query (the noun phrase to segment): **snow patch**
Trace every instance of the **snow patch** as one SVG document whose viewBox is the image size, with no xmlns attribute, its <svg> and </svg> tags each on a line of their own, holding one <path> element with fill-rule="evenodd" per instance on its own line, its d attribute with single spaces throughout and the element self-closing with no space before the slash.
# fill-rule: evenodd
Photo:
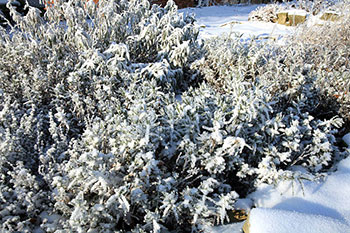
<svg viewBox="0 0 350 233">
<path fill-rule="evenodd" d="M 277 14 L 280 13 L 288 13 L 288 15 L 294 15 L 303 16 L 307 16 L 308 13 L 304 10 L 296 9 L 292 9 L 294 10 L 288 10 L 277 12 Z"/>
<path fill-rule="evenodd" d="M 251 211 L 250 218 L 250 233 L 265 233 L 269 232 L 288 233 L 292 232 L 305 233 L 330 233 L 328 232 L 339 233 L 350 232 L 349 226 L 335 219 L 323 216 L 301 213 L 293 211 L 278 210 L 274 209 L 273 210 L 269 209 L 258 208 Z"/>
<path fill-rule="evenodd" d="M 251 38 L 277 38 L 282 35 L 287 35 L 293 32 L 294 28 L 272 23 L 253 21 L 248 21 L 249 13 L 262 5 L 239 5 L 235 6 L 216 6 L 197 8 L 186 8 L 179 11 L 189 14 L 194 14 L 196 19 L 196 23 L 200 30 L 199 39 L 206 39 L 222 35 L 223 34 L 230 34 L 233 36 L 239 36 L 244 39 Z"/>
<path fill-rule="evenodd" d="M 257 191 L 250 195 L 258 208 L 252 210 L 250 220 L 251 228 L 251 232 L 291 232 L 290 229 L 294 232 L 350 232 L 350 197 L 350 156 L 338 163 L 338 170 L 334 173 L 328 176 L 325 180 L 318 183 L 306 181 L 299 183 L 290 181 L 281 183 L 275 188 L 270 185 L 261 185 Z"/>
</svg>

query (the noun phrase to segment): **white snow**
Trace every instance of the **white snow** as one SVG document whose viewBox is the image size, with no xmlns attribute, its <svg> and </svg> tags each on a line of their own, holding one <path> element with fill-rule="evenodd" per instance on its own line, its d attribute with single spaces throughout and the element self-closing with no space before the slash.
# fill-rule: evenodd
<svg viewBox="0 0 350 233">
<path fill-rule="evenodd" d="M 210 38 L 215 36 L 219 36 L 223 34 L 236 33 L 243 37 L 241 38 L 260 37 L 266 38 L 269 37 L 278 38 L 279 36 L 288 34 L 293 31 L 293 27 L 289 27 L 273 23 L 259 22 L 254 22 L 248 21 L 248 17 L 249 13 L 262 5 L 238 5 L 236 6 L 216 6 L 197 8 L 188 8 L 180 10 L 180 12 L 189 13 L 194 13 L 197 21 L 197 24 L 200 28 L 200 32 L 199 37 L 202 39 Z"/>
<path fill-rule="evenodd" d="M 250 233 L 350 233 L 350 156 L 340 162 L 337 167 L 337 171 L 329 175 L 325 180 L 318 183 L 307 181 L 303 181 L 303 185 L 297 182 L 283 182 L 276 187 L 269 185 L 261 185 L 256 192 L 252 193 L 247 199 L 238 201 L 241 203 L 252 201 L 257 206 L 251 210 L 249 217 L 250 228 Z M 235 233 L 242 232 L 243 223 L 236 223 L 223 226 L 216 227 L 210 230 L 214 233 Z M 246 205 L 240 207 L 250 208 Z"/>
<path fill-rule="evenodd" d="M 261 185 L 256 192 L 252 193 L 247 199 L 239 199 L 236 205 L 240 208 L 250 210 L 253 202 L 257 206 L 250 211 L 250 233 L 343 233 L 350 232 L 350 156 L 340 162 L 337 167 L 337 171 L 331 174 L 324 180 L 319 182 L 302 181 L 302 183 L 289 181 L 283 182 L 276 187 L 269 185 Z M 179 10 L 182 12 L 195 13 L 198 26 L 200 26 L 200 38 L 203 39 L 222 35 L 222 33 L 236 33 L 241 34 L 243 38 L 271 36 L 279 37 L 293 32 L 294 27 L 288 27 L 271 23 L 257 22 L 247 22 L 249 13 L 260 5 L 238 5 L 236 6 L 217 6 L 198 8 L 190 8 Z M 243 223 L 236 223 L 212 228 L 209 232 L 224 233 L 233 233 L 242 232 Z M 350 147 L 350 133 L 343 137 L 343 141 Z"/>
<path fill-rule="evenodd" d="M 250 228 L 250 233 L 260 233 L 269 232 L 288 233 L 292 232 L 303 233 L 311 233 L 315 232 L 320 233 L 342 233 L 349 232 L 349 226 L 335 219 L 328 217 L 320 215 L 307 214 L 293 211 L 289 211 L 274 209 L 270 209 L 256 208 L 258 209 L 253 209 L 250 216 L 250 220 L 252 224 Z"/>
<path fill-rule="evenodd" d="M 295 232 L 321 233 L 334 232 L 350 232 L 350 156 L 339 163 L 337 171 L 327 177 L 325 180 L 318 183 L 306 181 L 303 182 L 303 187 L 298 183 L 284 182 L 280 184 L 276 188 L 266 185 L 260 187 L 257 191 L 250 195 L 250 197 L 258 208 L 251 210 L 251 233 L 258 232 L 262 233 L 267 232 L 291 232 L 291 228 Z"/>
<path fill-rule="evenodd" d="M 290 15 L 296 15 L 303 16 L 307 16 L 307 12 L 304 10 L 296 9 L 292 9 L 294 10 L 290 10 L 280 11 L 280 13 L 288 13 Z"/>
<path fill-rule="evenodd" d="M 330 14 L 334 14 L 339 16 L 342 14 L 340 12 L 331 10 L 327 10 L 323 13 Z"/>
</svg>

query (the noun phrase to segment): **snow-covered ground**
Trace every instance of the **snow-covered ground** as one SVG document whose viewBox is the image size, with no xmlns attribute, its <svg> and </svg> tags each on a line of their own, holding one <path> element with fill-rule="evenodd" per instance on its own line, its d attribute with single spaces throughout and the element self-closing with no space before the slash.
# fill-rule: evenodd
<svg viewBox="0 0 350 233">
<path fill-rule="evenodd" d="M 250 197 L 258 208 L 252 210 L 250 216 L 250 224 L 251 222 L 250 233 L 257 233 L 273 232 L 284 233 L 290 232 L 307 233 L 343 233 L 350 232 L 350 156 L 338 164 L 338 170 L 326 178 L 326 180 L 319 183 L 311 182 L 304 182 L 304 187 L 297 183 L 286 182 L 282 183 L 276 188 L 267 185 L 260 187 L 257 191 L 250 195 Z"/>
<path fill-rule="evenodd" d="M 246 199 L 239 202 L 241 206 L 249 209 L 251 202 L 257 207 L 251 210 L 249 219 L 250 227 L 250 233 L 343 233 L 350 232 L 350 156 L 339 163 L 337 171 L 327 177 L 325 180 L 318 183 L 305 181 L 301 184 L 297 182 L 284 182 L 275 187 L 268 185 L 263 185 Z M 219 36 L 223 33 L 239 33 L 243 38 L 256 37 L 279 37 L 291 33 L 294 28 L 271 23 L 255 22 L 249 22 L 248 17 L 249 13 L 260 5 L 239 5 L 237 6 L 218 6 L 198 8 L 188 8 L 179 11 L 184 12 L 193 13 L 196 15 L 197 23 L 200 27 L 200 38 L 204 39 L 215 36 Z M 243 222 L 212 228 L 210 232 L 223 233 L 229 233 L 242 232 Z M 343 140 L 350 146 L 350 133 Z"/>
<path fill-rule="evenodd" d="M 262 5 L 238 5 L 236 6 L 217 6 L 197 8 L 188 8 L 180 10 L 180 12 L 190 13 L 194 13 L 197 21 L 198 26 L 200 26 L 200 38 L 204 39 L 220 35 L 224 33 L 236 33 L 240 35 L 244 38 L 253 37 L 277 37 L 291 33 L 294 28 L 273 23 L 259 22 L 254 22 L 248 21 L 248 17 L 249 13 Z"/>
</svg>

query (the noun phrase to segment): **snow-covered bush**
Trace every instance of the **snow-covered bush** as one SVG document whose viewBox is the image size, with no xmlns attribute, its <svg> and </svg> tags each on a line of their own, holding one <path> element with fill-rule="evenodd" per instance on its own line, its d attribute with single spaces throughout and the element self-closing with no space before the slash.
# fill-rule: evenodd
<svg viewBox="0 0 350 233">
<path fill-rule="evenodd" d="M 13 18 L 18 23 L 10 32 L 0 28 L 0 215 L 1 231 L 88 232 L 135 232 L 198 231 L 209 225 L 226 222 L 228 211 L 234 208 L 235 199 L 246 195 L 262 182 L 275 183 L 282 179 L 314 179 L 321 176 L 337 159 L 346 155 L 337 144 L 337 128 L 341 127 L 343 120 L 334 114 L 330 118 L 318 115 L 315 110 L 320 101 L 318 77 L 309 63 L 301 64 L 307 60 L 310 51 L 299 46 L 275 47 L 271 44 L 243 43 L 239 40 L 224 38 L 205 42 L 203 47 L 197 44 L 197 31 L 191 16 L 179 14 L 172 1 L 164 9 L 143 0 L 100 0 L 98 6 L 91 1 L 56 2 L 41 18 L 38 9 L 31 8 L 26 16 L 22 17 L 12 10 Z"/>
<path fill-rule="evenodd" d="M 343 121 L 348 121 L 340 111 L 333 109 L 329 112 L 325 112 L 327 101 L 329 102 L 335 98 L 328 98 L 321 91 L 327 87 L 320 85 L 325 82 L 324 77 L 313 72 L 312 62 L 307 55 L 309 50 L 294 43 L 282 46 L 270 43 L 257 42 L 253 41 L 249 44 L 238 39 L 227 38 L 219 40 L 212 40 L 211 43 L 207 43 L 205 48 L 207 52 L 204 58 L 192 65 L 202 71 L 205 80 L 221 93 L 231 93 L 240 89 L 246 98 L 249 92 L 260 90 L 264 95 L 258 99 L 271 104 L 264 111 L 268 113 L 266 117 L 258 117 L 258 122 L 251 123 L 247 120 L 252 117 L 243 118 L 248 125 L 242 129 L 250 129 L 242 135 L 252 135 L 247 137 L 250 141 L 246 145 L 254 145 L 261 147 L 253 150 L 254 158 L 261 158 L 256 166 L 260 169 L 266 161 L 274 161 L 268 156 L 283 156 L 273 162 L 272 168 L 267 168 L 276 176 L 280 173 L 291 175 L 290 171 L 281 171 L 296 165 L 301 165 L 315 175 L 320 169 L 322 164 L 328 167 L 333 159 L 337 159 L 342 154 L 336 146 L 336 140 L 337 130 L 332 129 L 331 125 L 340 127 Z M 269 177 L 268 172 L 263 175 L 258 173 L 257 182 L 268 181 Z M 249 109 L 252 105 L 247 103 L 246 109 L 252 116 L 256 113 L 256 109 Z M 313 151 L 321 157 L 312 165 L 315 158 L 313 153 L 307 153 Z M 320 143 L 327 146 L 320 149 Z M 284 161 L 282 166 L 278 161 Z M 247 164 L 252 166 L 252 161 Z M 260 141 L 265 142 L 258 145 Z"/>
<path fill-rule="evenodd" d="M 342 0 L 312 0 L 314 1 L 306 0 L 295 0 L 297 1 L 292 1 L 290 4 L 295 8 L 302 9 L 310 13 L 311 14 L 315 15 L 324 10 L 330 7 L 335 5 L 340 2 L 345 2 Z"/>
<path fill-rule="evenodd" d="M 127 99 L 141 101 L 126 91 L 130 87 L 141 86 L 150 81 L 165 93 L 180 92 L 197 77 L 189 69 L 190 64 L 196 57 L 200 49 L 196 41 L 198 30 L 192 25 L 193 17 L 177 13 L 177 7 L 171 2 L 164 8 L 150 5 L 148 1 L 136 1 L 100 1 L 98 7 L 91 1 L 81 1 L 55 2 L 54 7 L 49 7 L 43 19 L 36 8 L 31 8 L 24 18 L 11 8 L 12 17 L 18 24 L 9 32 L 1 27 L 0 97 L 1 101 L 1 135 L 1 178 L 4 182 L 1 187 L 1 207 L 2 211 L 1 224 L 2 230 L 33 231 L 33 225 L 45 224 L 41 227 L 47 231 L 62 229 L 57 226 L 48 224 L 39 216 L 44 210 L 50 214 L 62 211 L 64 223 L 74 212 L 65 212 L 61 209 L 59 199 L 62 190 L 55 185 L 61 176 L 66 181 L 70 171 L 63 169 L 64 164 L 75 157 L 70 154 L 74 152 L 75 144 L 84 144 L 83 135 L 88 135 L 88 127 L 99 118 L 104 120 L 109 117 L 121 118 L 123 122 L 129 119 L 125 111 L 119 113 L 117 107 L 127 109 Z M 32 199 L 27 205 L 24 201 L 26 190 L 34 192 L 31 196 L 46 197 L 41 200 Z M 18 182 L 18 188 L 14 186 L 16 179 L 14 175 L 17 170 L 23 171 L 23 182 Z M 85 229 L 82 224 L 67 222 L 66 229 Z M 107 221 L 118 223 L 117 218 L 123 217 L 122 225 L 129 221 L 118 213 Z M 142 224 L 144 216 L 136 216 L 136 224 Z M 89 151 L 95 144 L 93 143 L 84 148 Z M 101 135 L 92 140 L 98 144 Z M 50 203 L 48 209 L 39 203 Z M 19 208 L 22 212 L 16 213 Z M 28 206 L 26 211 L 23 206 Z"/>
<path fill-rule="evenodd" d="M 350 55 L 350 45 L 349 41 L 350 33 L 350 28 L 347 26 L 350 22 L 350 8 L 349 3 L 342 2 L 337 4 L 332 5 L 329 9 L 333 10 L 339 13 L 340 17 L 337 21 L 328 21 L 321 25 L 309 23 L 301 26 L 291 40 L 295 41 L 295 45 L 303 48 L 307 48 L 307 53 L 303 56 L 305 61 L 309 64 L 310 68 L 308 73 L 314 77 L 318 77 L 315 81 L 324 99 L 330 100 L 323 103 L 323 109 L 329 112 L 333 112 L 337 111 L 343 117 L 349 121 L 350 119 L 350 97 L 349 93 L 350 89 L 350 65 L 348 59 Z"/>
<path fill-rule="evenodd" d="M 349 57 L 348 31 L 346 27 L 348 19 L 344 16 L 343 21 L 319 26 L 310 27 L 306 25 L 299 28 L 295 35 L 285 39 L 286 43 L 282 45 L 274 43 L 257 41 L 253 40 L 248 44 L 237 39 L 229 39 L 215 40 L 207 44 L 207 58 L 197 62 L 206 80 L 225 93 L 225 84 L 231 82 L 231 75 L 244 76 L 248 82 L 258 82 L 265 87 L 277 102 L 275 106 L 284 109 L 289 108 L 294 101 L 298 102 L 298 108 L 308 112 L 317 118 L 329 119 L 337 114 L 349 122 L 349 94 L 350 87 L 348 55 Z M 334 38 L 335 34 L 340 35 Z"/>
<path fill-rule="evenodd" d="M 279 4 L 275 3 L 273 4 L 269 4 L 262 6 L 260 6 L 256 9 L 251 12 L 250 13 L 248 17 L 248 21 L 255 21 L 272 22 L 276 22 L 277 20 L 277 12 L 284 10 L 288 8 L 288 6 L 284 4 Z"/>
</svg>

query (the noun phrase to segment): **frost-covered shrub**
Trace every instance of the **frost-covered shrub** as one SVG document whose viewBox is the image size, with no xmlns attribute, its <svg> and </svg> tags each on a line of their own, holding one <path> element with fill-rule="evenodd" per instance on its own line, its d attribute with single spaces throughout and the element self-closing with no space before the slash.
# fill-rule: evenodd
<svg viewBox="0 0 350 233">
<path fill-rule="evenodd" d="M 277 12 L 284 10 L 288 8 L 288 6 L 284 4 L 279 4 L 273 3 L 275 4 L 268 4 L 264 6 L 260 6 L 256 9 L 249 13 L 248 20 L 249 21 L 255 21 L 272 22 L 276 22 L 277 20 Z"/>
<path fill-rule="evenodd" d="M 205 80 L 217 90 L 222 93 L 231 93 L 240 88 L 244 95 L 259 89 L 264 93 L 264 97 L 257 98 L 271 104 L 269 108 L 265 109 L 268 113 L 267 117 L 249 124 L 242 129 L 250 128 L 242 135 L 249 135 L 245 141 L 247 145 L 255 145 L 252 155 L 257 160 L 251 159 L 245 164 L 240 164 L 241 169 L 245 168 L 252 173 L 252 167 L 256 166 L 253 173 L 256 175 L 255 182 L 274 182 L 279 179 L 302 178 L 308 179 L 309 174 L 317 174 L 324 168 L 330 167 L 334 162 L 347 154 L 338 150 L 336 138 L 338 133 L 332 126 L 340 127 L 344 120 L 346 129 L 349 119 L 343 109 L 348 109 L 349 102 L 342 102 L 333 96 L 325 94 L 335 83 L 329 82 L 330 78 L 335 82 L 343 82 L 344 86 L 338 87 L 349 89 L 345 71 L 341 77 L 340 72 L 335 70 L 326 77 L 321 73 L 324 67 L 333 66 L 333 57 L 327 57 L 328 53 L 313 54 L 314 46 L 292 41 L 281 46 L 274 43 L 258 41 L 246 42 L 228 37 L 223 39 L 214 39 L 205 45 L 206 56 L 192 65 L 200 70 Z M 300 166 L 309 171 L 308 175 L 295 171 L 295 164 L 299 171 Z M 253 117 L 257 110 L 250 109 L 249 103 L 245 108 Z M 326 57 L 328 60 L 316 63 L 316 61 Z M 250 119 L 247 115 L 244 122 Z M 238 82 L 241 85 L 231 85 Z M 250 156 L 241 156 L 245 159 Z"/>
<path fill-rule="evenodd" d="M 315 82 L 324 99 L 332 100 L 323 103 L 323 109 L 330 112 L 338 111 L 340 115 L 349 121 L 350 119 L 350 97 L 349 93 L 350 89 L 350 74 L 349 70 L 350 66 L 348 59 L 350 55 L 350 45 L 349 40 L 350 34 L 350 30 L 348 26 L 350 22 L 350 18 L 349 14 L 350 10 L 349 3 L 342 2 L 331 6 L 329 9 L 336 10 L 341 16 L 339 20 L 334 22 L 330 21 L 323 24 L 324 25 L 306 24 L 301 26 L 291 40 L 295 41 L 295 46 L 303 48 L 307 48 L 307 52 L 303 57 L 309 63 L 308 74 L 316 77 Z"/>
<path fill-rule="evenodd" d="M 255 42 L 253 41 L 248 44 L 238 39 L 225 38 L 219 40 L 215 39 L 206 44 L 205 48 L 207 52 L 204 58 L 192 65 L 201 70 L 205 80 L 222 93 L 231 93 L 238 89 L 231 84 L 238 82 L 243 88 L 245 95 L 248 90 L 256 90 L 260 88 L 264 93 L 265 102 L 270 103 L 269 118 L 263 120 L 260 124 L 268 131 L 267 135 L 272 134 L 272 140 L 263 137 L 259 140 L 251 136 L 255 140 L 246 144 L 250 145 L 256 141 L 268 141 L 272 146 L 275 139 L 282 136 L 281 140 L 275 141 L 277 146 L 294 144 L 304 154 L 306 149 L 303 145 L 307 145 L 311 141 L 315 142 L 313 150 L 320 151 L 316 142 L 327 142 L 331 145 L 336 143 L 332 135 L 336 135 L 336 131 L 331 130 L 328 125 L 326 129 L 322 125 L 332 121 L 334 125 L 340 126 L 343 119 L 334 117 L 338 115 L 344 116 L 339 109 L 333 109 L 329 112 L 324 112 L 326 99 L 329 102 L 335 98 L 328 98 L 324 95 L 321 83 L 325 83 L 324 77 L 313 71 L 313 60 L 309 60 L 310 48 L 299 46 L 295 43 L 279 46 L 272 43 Z M 328 134 L 327 139 L 312 139 L 315 135 L 314 130 Z M 294 135 L 293 139 L 300 138 L 295 142 L 282 143 L 284 137 L 289 138 L 292 131 L 300 135 Z M 338 153 L 337 148 L 324 150 L 336 157 Z M 295 128 L 292 130 L 277 130 L 279 125 L 289 128 Z M 301 157 L 293 153 L 286 156 L 293 158 Z M 282 159 L 287 164 L 296 164 L 291 159 L 289 163 Z M 268 149 L 259 149 L 266 152 L 271 150 L 268 145 Z M 278 150 L 273 149 L 274 153 L 270 154 L 276 154 Z M 305 135 L 313 135 L 310 139 Z M 308 163 L 307 168 L 312 168 Z M 292 151 L 293 147 L 287 147 Z M 285 152 L 286 148 L 280 150 Z M 344 120 L 349 121 L 345 116 Z M 324 164 L 329 163 L 324 160 Z M 318 168 L 312 172 L 317 172 Z M 334 79 L 339 78 L 335 75 Z"/>
<path fill-rule="evenodd" d="M 106 230 L 118 227 L 148 230 L 173 230 L 174 225 L 186 231 L 210 223 L 225 221 L 227 211 L 234 207 L 234 203 L 239 194 L 243 195 L 257 184 L 264 182 L 273 183 L 281 179 L 312 179 L 315 174 L 330 163 L 335 156 L 340 156 L 333 135 L 336 131 L 335 126 L 340 126 L 342 121 L 336 118 L 328 121 L 320 121 L 307 114 L 299 116 L 291 110 L 274 116 L 270 104 L 265 102 L 267 98 L 262 90 L 257 89 L 250 91 L 241 79 L 232 84 L 232 93 L 223 94 L 204 84 L 183 94 L 181 102 L 176 101 L 175 95 L 162 93 L 154 82 L 145 82 L 143 86 L 133 86 L 125 92 L 134 97 L 125 101 L 126 110 L 115 104 L 114 116 L 110 115 L 106 119 L 97 118 L 93 120 L 84 133 L 80 144 L 76 143 L 66 154 L 71 158 L 60 166 L 66 176 L 55 176 L 53 184 L 58 190 L 55 207 L 68 217 L 69 221 L 61 222 L 63 228 Z M 286 169 L 300 165 L 310 173 L 295 172 Z M 117 117 L 127 115 L 127 118 Z"/>
<path fill-rule="evenodd" d="M 195 64 L 202 70 L 205 79 L 214 85 L 221 91 L 226 92 L 226 84 L 231 82 L 232 77 L 243 76 L 247 82 L 258 82 L 265 87 L 276 100 L 278 108 L 287 109 L 294 102 L 298 102 L 298 108 L 308 112 L 317 118 L 328 119 L 338 114 L 349 122 L 349 95 L 347 95 L 349 88 L 349 65 L 347 61 L 349 46 L 345 38 L 348 32 L 341 23 L 330 26 L 317 27 L 315 31 L 320 30 L 320 34 L 312 34 L 313 28 L 300 28 L 297 34 L 287 39 L 285 44 L 279 45 L 273 42 L 252 41 L 248 43 L 240 41 L 240 39 L 230 39 L 214 40 L 206 44 L 206 58 Z M 330 35 L 338 30 L 342 30 L 338 38 Z M 330 30 L 329 35 L 326 28 Z"/>
<path fill-rule="evenodd" d="M 312 0 L 314 1 L 306 0 L 298 0 L 296 1 L 292 1 L 290 4 L 294 7 L 296 8 L 305 10 L 310 13 L 314 15 L 315 15 L 324 10 L 335 5 L 340 2 L 345 2 L 342 0 Z"/>
<path fill-rule="evenodd" d="M 224 38 L 205 42 L 203 48 L 197 44 L 197 29 L 193 27 L 193 17 L 177 13 L 175 5 L 171 2 L 163 9 L 142 0 L 120 1 L 99 1 L 99 5 L 84 1 L 55 2 L 42 19 L 37 9 L 31 8 L 24 19 L 12 11 L 13 17 L 19 23 L 9 32 L 1 28 L 0 47 L 0 215 L 1 231 L 90 232 L 134 232 L 199 231 L 206 226 L 225 222 L 238 197 L 244 197 L 260 183 L 277 183 L 282 179 L 314 179 L 320 177 L 338 159 L 346 155 L 337 144 L 337 128 L 341 127 L 343 120 L 334 114 L 330 117 L 317 116 L 314 106 L 320 103 L 317 69 L 305 62 L 310 56 L 310 50 L 295 46 L 275 47 L 271 44 L 252 43 L 247 44 L 235 39 Z"/>
<path fill-rule="evenodd" d="M 40 12 L 35 8 L 30 8 L 28 13 L 24 18 L 11 8 L 12 17 L 17 23 L 9 32 L 1 27 L 0 97 L 1 101 L 0 133 L 1 143 L 1 176 L 4 181 L 1 187 L 1 209 L 13 208 L 2 213 L 0 225 L 4 231 L 21 230 L 32 231 L 34 225 L 44 224 L 43 229 L 49 231 L 60 229 L 38 216 L 44 211 L 53 214 L 60 210 L 58 198 L 61 194 L 54 184 L 58 176 L 67 176 L 61 167 L 71 156 L 68 152 L 74 145 L 83 143 L 82 136 L 95 118 L 104 119 L 108 116 L 117 115 L 116 105 L 124 108 L 129 95 L 124 89 L 133 86 L 143 86 L 143 82 L 152 81 L 164 92 L 179 92 L 196 79 L 189 69 L 190 63 L 195 59 L 200 49 L 196 43 L 197 29 L 192 26 L 193 17 L 177 13 L 176 7 L 172 1 L 164 8 L 150 5 L 148 1 L 100 1 L 98 7 L 91 1 L 75 1 L 61 2 L 57 1 L 53 7 L 48 8 L 44 17 L 40 17 Z M 15 178 L 9 178 L 19 169 L 23 169 L 24 180 L 34 178 L 34 182 L 25 185 L 21 183 L 14 187 Z M 32 200 L 27 210 L 20 204 L 31 189 L 38 198 Z M 72 222 L 67 228 L 87 229 Z M 17 225 L 8 223 L 12 218 L 16 219 Z M 47 208 L 41 202 L 50 203 Z M 23 209 L 19 215 L 16 209 Z M 123 120 L 128 118 L 120 113 Z M 93 140 L 100 142 L 99 136 Z"/>
</svg>

